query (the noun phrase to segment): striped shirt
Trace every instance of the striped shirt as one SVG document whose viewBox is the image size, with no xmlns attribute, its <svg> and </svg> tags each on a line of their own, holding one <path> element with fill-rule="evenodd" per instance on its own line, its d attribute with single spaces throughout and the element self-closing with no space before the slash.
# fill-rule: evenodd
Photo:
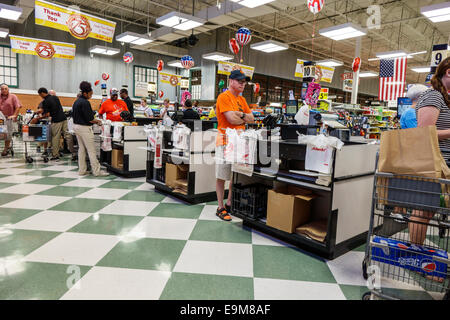
<svg viewBox="0 0 450 320">
<path fill-rule="evenodd" d="M 437 130 L 443 130 L 450 129 L 450 110 L 445 101 L 442 95 L 439 91 L 433 89 L 429 89 L 423 93 L 420 97 L 418 102 L 416 106 L 416 114 L 420 108 L 431 106 L 436 108 L 440 111 L 438 118 L 436 122 L 436 126 Z M 445 139 L 443 140 L 439 140 L 439 145 L 444 158 L 448 163 L 450 160 L 450 139 Z"/>
</svg>

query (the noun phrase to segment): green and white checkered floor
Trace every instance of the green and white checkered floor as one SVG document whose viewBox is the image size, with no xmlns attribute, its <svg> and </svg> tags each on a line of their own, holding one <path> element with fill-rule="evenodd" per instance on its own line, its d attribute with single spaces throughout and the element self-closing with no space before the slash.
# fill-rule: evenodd
<svg viewBox="0 0 450 320">
<path fill-rule="evenodd" d="M 287 245 L 256 231 L 243 227 L 241 219 L 235 218 L 230 224 L 215 217 L 216 202 L 199 205 L 189 205 L 157 192 L 142 178 L 128 179 L 112 176 L 102 178 L 77 176 L 77 164 L 67 157 L 56 163 L 38 161 L 26 165 L 23 156 L 23 144 L 16 140 L 15 156 L 0 159 L 0 299 L 285 299 L 361 299 L 362 294 L 368 291 L 361 270 L 361 262 L 364 256 L 363 246 L 330 262 Z M 430 295 L 416 287 L 406 287 L 406 294 L 415 299 L 431 299 Z M 390 286 L 396 288 L 398 283 Z"/>
</svg>

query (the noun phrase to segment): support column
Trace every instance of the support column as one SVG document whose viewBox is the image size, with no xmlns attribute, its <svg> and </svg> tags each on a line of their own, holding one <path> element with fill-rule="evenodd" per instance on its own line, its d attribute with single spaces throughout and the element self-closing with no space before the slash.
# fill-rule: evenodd
<svg viewBox="0 0 450 320">
<path fill-rule="evenodd" d="M 359 82 L 359 76 L 360 70 L 356 71 L 358 72 L 353 72 L 353 83 L 352 90 L 351 103 L 356 105 L 357 101 Z M 358 57 L 360 57 L 361 51 L 361 37 L 358 37 L 356 40 L 355 54 L 355 58 Z"/>
</svg>

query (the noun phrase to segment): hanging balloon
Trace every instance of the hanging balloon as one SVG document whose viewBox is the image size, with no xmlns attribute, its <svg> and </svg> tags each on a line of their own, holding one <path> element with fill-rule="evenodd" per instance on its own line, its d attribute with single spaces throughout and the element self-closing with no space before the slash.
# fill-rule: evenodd
<svg viewBox="0 0 450 320">
<path fill-rule="evenodd" d="M 100 82 L 100 80 L 96 80 L 94 84 L 96 87 Z"/>
<path fill-rule="evenodd" d="M 158 60 L 157 63 L 157 69 L 159 72 L 162 71 L 163 67 L 164 67 L 164 63 L 163 60 Z"/>
<path fill-rule="evenodd" d="M 123 57 L 123 61 L 128 64 L 132 62 L 134 59 L 134 57 L 132 53 L 131 52 L 128 52 L 124 53 Z"/>
<path fill-rule="evenodd" d="M 240 45 L 243 46 L 247 45 L 251 40 L 252 36 L 251 35 L 251 31 L 247 28 L 241 27 L 237 32 L 235 36 L 235 38 Z"/>
<path fill-rule="evenodd" d="M 255 95 L 257 95 L 260 91 L 260 85 L 259 83 L 255 83 L 254 85 L 254 89 L 253 87 Z"/>
<path fill-rule="evenodd" d="M 310 11 L 314 14 L 316 14 L 320 12 L 323 8 L 324 4 L 324 0 L 307 0 L 307 4 L 309 11 Z"/>
<path fill-rule="evenodd" d="M 162 90 L 158 92 L 160 93 L 158 94 L 160 99 L 161 98 L 164 96 L 164 92 Z"/>
<path fill-rule="evenodd" d="M 232 52 L 237 55 L 239 53 L 240 49 L 239 45 L 235 38 L 233 38 L 229 40 L 229 47 Z"/>
<path fill-rule="evenodd" d="M 360 68 L 361 60 L 359 57 L 356 57 L 353 62 L 352 67 L 352 68 L 355 73 L 358 72 L 359 68 Z"/>
<path fill-rule="evenodd" d="M 103 73 L 102 75 L 102 79 L 106 81 L 109 79 L 110 75 L 107 73 Z"/>
<path fill-rule="evenodd" d="M 224 86 L 225 85 L 224 80 L 220 80 L 219 85 L 219 90 L 221 90 Z"/>
<path fill-rule="evenodd" d="M 192 57 L 188 55 L 186 55 L 181 58 L 181 62 L 182 66 L 186 69 L 189 69 L 193 67 L 194 65 L 194 61 Z"/>
</svg>

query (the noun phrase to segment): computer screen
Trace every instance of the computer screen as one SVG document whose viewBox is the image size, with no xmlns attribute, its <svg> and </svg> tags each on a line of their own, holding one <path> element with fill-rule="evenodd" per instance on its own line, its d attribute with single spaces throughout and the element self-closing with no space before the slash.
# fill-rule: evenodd
<svg viewBox="0 0 450 320">
<path fill-rule="evenodd" d="M 286 114 L 289 115 L 295 115 L 298 111 L 298 101 L 296 100 L 287 100 L 286 103 Z"/>
</svg>

